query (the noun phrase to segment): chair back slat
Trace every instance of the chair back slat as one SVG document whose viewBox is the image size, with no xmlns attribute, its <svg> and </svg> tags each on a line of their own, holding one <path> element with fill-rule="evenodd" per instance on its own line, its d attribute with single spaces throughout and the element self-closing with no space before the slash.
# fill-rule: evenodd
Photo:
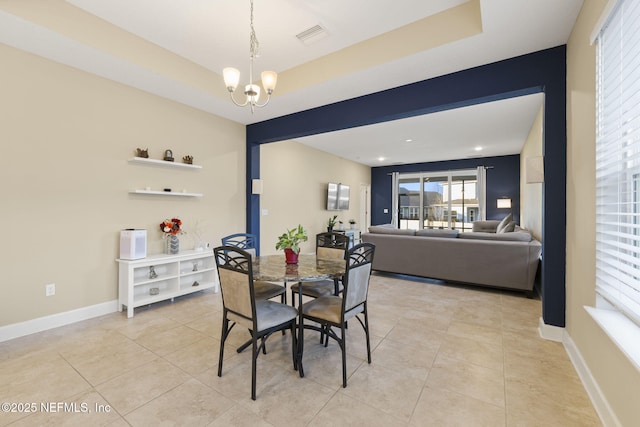
<svg viewBox="0 0 640 427">
<path fill-rule="evenodd" d="M 345 259 L 345 253 L 348 249 L 349 239 L 347 236 L 341 233 L 329 232 L 325 233 L 316 234 L 316 256 L 320 259 Z"/>
<path fill-rule="evenodd" d="M 344 295 L 345 301 L 345 310 L 347 311 L 366 301 L 368 293 L 369 283 L 369 279 L 371 271 L 371 263 L 363 265 L 348 270 L 348 285 Z"/>
<path fill-rule="evenodd" d="M 257 239 L 254 234 L 242 233 L 236 233 L 222 238 L 222 246 L 233 246 L 244 250 L 253 249 L 255 250 L 256 246 Z M 253 255 L 255 256 L 255 251 Z"/>
<path fill-rule="evenodd" d="M 345 249 L 328 248 L 324 247 L 318 247 L 316 251 L 317 258 L 320 259 L 330 260 L 333 259 L 340 260 L 344 259 L 345 253 Z"/>
<path fill-rule="evenodd" d="M 365 302 L 367 298 L 375 246 L 370 243 L 362 243 L 349 250 L 347 256 L 348 256 L 344 282 L 344 295 L 343 297 L 344 311 L 348 311 L 357 306 Z"/>
<path fill-rule="evenodd" d="M 254 293 L 252 279 L 252 259 L 251 254 L 241 249 L 230 246 L 222 246 L 214 249 L 215 258 L 220 282 L 223 302 L 224 306 L 229 310 L 250 320 L 254 317 L 254 308 L 252 304 Z"/>
<path fill-rule="evenodd" d="M 224 305 L 231 311 L 250 319 L 252 318 L 252 312 L 250 292 L 248 284 L 247 275 L 234 271 L 225 269 L 221 269 L 219 273 L 222 295 L 224 301 Z"/>
</svg>

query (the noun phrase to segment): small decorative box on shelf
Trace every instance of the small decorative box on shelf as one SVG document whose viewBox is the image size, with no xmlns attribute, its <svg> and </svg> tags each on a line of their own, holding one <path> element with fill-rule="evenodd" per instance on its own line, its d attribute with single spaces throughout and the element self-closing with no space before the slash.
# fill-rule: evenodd
<svg viewBox="0 0 640 427">
<path fill-rule="evenodd" d="M 169 299 L 203 290 L 213 288 L 215 292 L 219 292 L 219 285 L 213 252 L 189 250 L 175 255 L 168 255 L 162 254 L 150 255 L 142 259 L 132 260 L 116 259 L 119 265 L 118 310 L 122 311 L 126 306 L 127 317 L 134 317 L 134 308 Z"/>
</svg>

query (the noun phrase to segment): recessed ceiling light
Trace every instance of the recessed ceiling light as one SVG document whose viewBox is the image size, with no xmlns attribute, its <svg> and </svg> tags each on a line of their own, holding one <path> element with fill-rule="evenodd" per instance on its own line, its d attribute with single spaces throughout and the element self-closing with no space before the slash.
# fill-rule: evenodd
<svg viewBox="0 0 640 427">
<path fill-rule="evenodd" d="M 381 162 L 385 160 L 385 158 L 383 157 L 379 157 L 378 160 L 379 161 Z"/>
<path fill-rule="evenodd" d="M 483 149 L 483 147 L 479 146 L 477 146 L 473 149 L 476 151 L 482 151 Z"/>
<path fill-rule="evenodd" d="M 413 141 L 413 140 L 409 138 L 410 139 L 406 139 L 405 142 L 409 143 Z"/>
</svg>

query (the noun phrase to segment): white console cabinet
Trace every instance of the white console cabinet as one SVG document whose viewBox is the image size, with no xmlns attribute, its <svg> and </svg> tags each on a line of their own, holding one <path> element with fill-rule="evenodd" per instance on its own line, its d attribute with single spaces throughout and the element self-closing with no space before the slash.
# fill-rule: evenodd
<svg viewBox="0 0 640 427">
<path fill-rule="evenodd" d="M 219 284 L 213 251 L 196 251 L 192 250 L 181 252 L 175 255 L 167 255 L 161 254 L 148 256 L 142 259 L 134 260 L 117 259 L 119 266 L 119 279 L 118 308 L 121 312 L 126 306 L 127 312 L 127 317 L 134 317 L 134 308 L 184 295 L 203 290 L 213 288 L 218 292 Z"/>
</svg>

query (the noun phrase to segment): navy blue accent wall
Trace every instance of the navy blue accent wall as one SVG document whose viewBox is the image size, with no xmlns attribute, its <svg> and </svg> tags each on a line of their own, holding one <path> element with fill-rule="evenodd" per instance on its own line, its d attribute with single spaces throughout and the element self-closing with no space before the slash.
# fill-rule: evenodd
<svg viewBox="0 0 640 427">
<path fill-rule="evenodd" d="M 541 273 L 543 317 L 545 324 L 564 327 L 565 321 L 566 179 L 566 46 L 563 45 L 419 82 L 253 124 L 247 126 L 247 231 L 259 235 L 259 197 L 250 195 L 250 179 L 259 177 L 259 150 L 253 149 L 259 144 L 285 140 L 303 136 L 403 118 L 491 101 L 540 92 L 545 94 L 543 141 L 545 180 L 543 184 L 543 257 Z M 371 201 L 377 205 L 385 203 L 384 196 L 374 196 Z"/>
<path fill-rule="evenodd" d="M 246 155 L 247 166 L 246 169 L 246 215 L 247 233 L 255 233 L 257 238 L 256 247 L 257 252 L 259 255 L 260 241 L 259 233 L 260 225 L 260 195 L 252 195 L 252 179 L 258 179 L 260 176 L 260 144 L 254 143 L 252 144 L 247 144 Z"/>
<path fill-rule="evenodd" d="M 391 223 L 392 217 L 392 197 L 391 172 L 398 172 L 403 173 L 444 171 L 460 169 L 474 169 L 480 166 L 489 167 L 486 171 L 487 209 L 487 219 L 503 219 L 508 213 L 512 213 L 515 221 L 519 224 L 520 212 L 520 155 L 514 155 L 476 159 L 463 159 L 459 160 L 376 167 L 371 170 L 371 186 L 372 204 L 371 209 L 372 225 Z M 496 208 L 496 198 L 508 197 L 512 199 L 512 210 Z M 384 213 L 385 208 L 388 212 Z"/>
</svg>

